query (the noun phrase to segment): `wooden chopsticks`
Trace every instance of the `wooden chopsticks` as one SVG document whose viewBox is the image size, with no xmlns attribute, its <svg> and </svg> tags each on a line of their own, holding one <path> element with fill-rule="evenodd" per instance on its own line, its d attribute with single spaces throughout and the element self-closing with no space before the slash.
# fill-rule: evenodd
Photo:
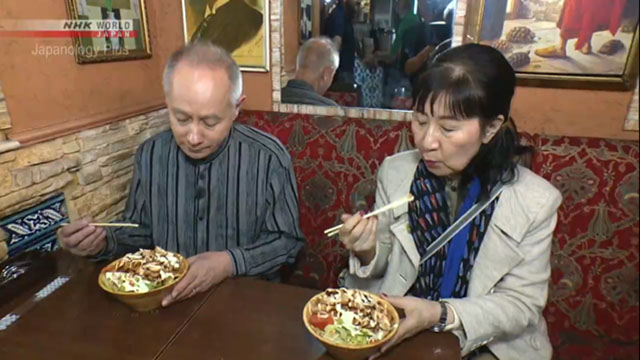
<svg viewBox="0 0 640 360">
<path fill-rule="evenodd" d="M 128 223 L 90 223 L 87 225 L 98 227 L 125 227 L 136 228 L 140 226 L 138 224 Z M 65 226 L 70 225 L 67 223 L 62 223 L 61 226 Z"/>
<path fill-rule="evenodd" d="M 377 210 L 370 213 L 364 215 L 363 218 L 365 219 L 379 214 L 395 208 L 405 204 L 411 201 L 415 198 L 410 193 L 407 197 L 400 199 L 388 204 L 385 206 Z M 325 230 L 324 233 L 329 237 L 336 235 L 343 226 L 343 224 L 341 224 Z"/>
</svg>

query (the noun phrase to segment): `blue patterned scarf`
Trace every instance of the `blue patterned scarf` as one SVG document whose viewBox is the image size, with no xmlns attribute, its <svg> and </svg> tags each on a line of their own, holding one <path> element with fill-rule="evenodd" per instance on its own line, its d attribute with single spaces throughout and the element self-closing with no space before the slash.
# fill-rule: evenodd
<svg viewBox="0 0 640 360">
<path fill-rule="evenodd" d="M 471 272 L 476 256 L 479 250 L 498 199 L 498 197 L 463 228 L 444 246 L 430 258 L 421 264 L 418 270 L 418 277 L 409 291 L 410 295 L 436 301 L 442 298 L 461 298 L 466 296 Z M 450 218 L 449 204 L 447 200 L 444 180 L 429 172 L 424 161 L 420 161 L 416 170 L 411 187 L 411 192 L 415 200 L 409 204 L 409 222 L 411 233 L 419 253 L 422 258 L 430 244 L 436 240 L 453 222 Z M 480 182 L 476 177 L 471 183 L 456 218 L 461 216 L 478 201 L 480 192 Z"/>
</svg>

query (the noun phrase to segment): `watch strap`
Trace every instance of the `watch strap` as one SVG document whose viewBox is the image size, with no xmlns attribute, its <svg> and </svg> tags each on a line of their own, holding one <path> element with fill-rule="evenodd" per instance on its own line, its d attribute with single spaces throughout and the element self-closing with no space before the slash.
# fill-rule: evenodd
<svg viewBox="0 0 640 360">
<path fill-rule="evenodd" d="M 445 328 L 447 323 L 447 308 L 445 302 L 441 301 L 439 302 L 441 310 L 439 321 L 432 327 L 432 331 L 436 332 L 440 332 L 444 331 Z"/>
</svg>

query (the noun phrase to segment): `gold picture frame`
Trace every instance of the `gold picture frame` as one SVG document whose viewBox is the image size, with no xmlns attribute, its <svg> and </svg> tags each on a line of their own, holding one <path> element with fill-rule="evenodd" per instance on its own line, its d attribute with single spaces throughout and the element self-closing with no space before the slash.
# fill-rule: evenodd
<svg viewBox="0 0 640 360">
<path fill-rule="evenodd" d="M 624 130 L 629 131 L 634 131 L 638 132 L 640 130 L 639 107 L 640 109 L 639 100 L 639 93 L 640 79 L 635 79 L 637 80 L 635 89 L 634 94 L 630 103 L 628 113 L 625 122 L 624 126 Z"/>
<path fill-rule="evenodd" d="M 537 20 L 523 20 L 518 18 L 518 9 L 512 9 L 521 2 L 517 0 L 470 0 L 467 5 L 466 17 L 462 38 L 463 43 L 482 43 L 494 46 L 503 52 L 510 60 L 516 71 L 519 85 L 547 87 L 616 90 L 630 90 L 634 88 L 638 73 L 639 41 L 638 13 L 635 9 L 635 25 L 631 28 L 634 32 L 629 32 L 629 25 L 626 25 L 626 33 L 622 34 L 622 24 L 613 37 L 609 31 L 598 30 L 589 35 L 588 46 L 583 47 L 584 51 L 572 49 L 574 44 L 571 38 L 564 40 L 561 36 L 560 22 L 551 19 Z M 601 51 L 603 47 L 602 38 L 622 44 L 625 53 L 616 53 L 615 60 L 611 60 L 611 65 L 607 65 L 607 60 L 615 58 L 599 53 L 598 46 Z M 551 57 L 549 51 L 554 43 L 549 41 L 555 32 L 557 43 L 564 44 L 566 56 Z M 598 69 L 598 66 L 610 69 L 601 73 L 580 71 L 578 69 Z M 524 36 L 525 45 L 511 42 L 515 35 Z M 565 3 L 558 1 L 561 7 L 560 18 L 564 17 Z M 538 51 L 547 48 L 547 53 L 540 52 L 548 57 L 538 56 Z M 518 34 L 515 30 L 509 34 L 515 27 L 526 28 Z M 592 44 L 592 37 L 598 36 L 599 44 Z M 503 14 L 502 8 L 495 10 L 495 6 L 503 6 L 507 4 Z M 489 24 L 489 32 L 484 22 L 488 19 L 492 20 Z M 538 32 L 543 32 L 543 36 L 537 38 Z M 498 13 L 503 17 L 491 18 Z M 547 12 L 540 16 L 551 16 Z M 547 44 L 536 44 L 538 40 Z M 560 71 L 560 69 L 570 69 L 567 71 Z M 589 59 L 591 55 L 596 61 Z M 571 72 L 571 67 L 577 70 Z M 516 66 L 525 63 L 522 67 Z M 527 55 L 514 55 L 515 53 Z M 613 61 L 617 61 L 614 67 Z M 615 67 L 615 71 L 609 70 Z M 551 25 L 557 28 L 552 29 Z"/>
<path fill-rule="evenodd" d="M 195 40 L 207 39 L 226 49 L 232 56 L 242 71 L 251 72 L 268 72 L 270 68 L 270 0 L 181 0 L 182 4 L 183 31 L 185 43 Z"/>
<path fill-rule="evenodd" d="M 117 41 L 109 37 L 99 38 L 89 38 L 73 37 L 75 59 L 78 64 L 85 64 L 150 58 L 152 56 L 145 0 L 87 0 L 83 1 L 75 0 L 66 0 L 67 13 L 70 20 L 133 20 L 133 30 L 137 30 L 137 36 L 133 38 L 116 38 Z"/>
</svg>

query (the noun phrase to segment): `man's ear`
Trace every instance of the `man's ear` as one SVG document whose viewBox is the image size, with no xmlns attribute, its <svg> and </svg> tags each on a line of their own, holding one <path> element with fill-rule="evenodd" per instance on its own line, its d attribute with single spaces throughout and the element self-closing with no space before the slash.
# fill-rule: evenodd
<svg viewBox="0 0 640 360">
<path fill-rule="evenodd" d="M 328 66 L 324 68 L 322 72 L 322 76 L 323 80 L 329 82 L 327 83 L 331 83 L 332 82 L 335 71 L 332 67 Z"/>
<path fill-rule="evenodd" d="M 242 94 L 238 100 L 235 105 L 235 110 L 234 108 L 235 113 L 235 117 L 237 117 L 238 116 L 240 111 L 241 111 L 242 106 L 246 99 L 246 95 Z"/>
<path fill-rule="evenodd" d="M 489 143 L 494 137 L 502 127 L 505 121 L 504 115 L 500 115 L 494 119 L 491 123 L 487 125 L 484 132 L 482 142 L 485 144 Z"/>
</svg>

